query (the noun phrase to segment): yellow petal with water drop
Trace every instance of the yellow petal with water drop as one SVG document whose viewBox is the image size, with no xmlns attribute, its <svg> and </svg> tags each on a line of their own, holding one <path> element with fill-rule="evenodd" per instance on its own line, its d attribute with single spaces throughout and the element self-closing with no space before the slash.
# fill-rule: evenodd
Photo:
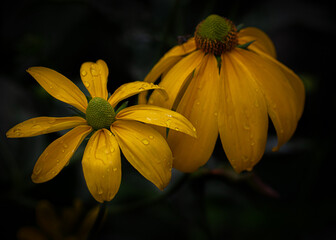
<svg viewBox="0 0 336 240">
<path fill-rule="evenodd" d="M 244 65 L 246 61 L 241 62 L 237 59 L 240 52 L 249 52 L 245 50 L 237 48 L 228 53 L 222 54 L 222 60 L 220 80 L 220 96 L 224 96 L 220 103 L 218 119 L 220 137 L 225 152 L 229 160 L 235 171 L 240 172 L 244 170 L 251 170 L 256 163 L 261 159 L 265 149 L 267 137 L 268 121 L 266 101 L 259 85 L 256 83 L 254 78 Z"/>
<path fill-rule="evenodd" d="M 83 63 L 80 69 L 80 75 L 83 83 L 89 92 L 92 98 L 97 97 L 103 98 L 103 99 L 107 100 L 108 96 L 107 85 L 109 71 L 108 70 L 107 64 L 102 60 L 98 60 L 96 63 L 92 62 L 87 62 Z"/>
<path fill-rule="evenodd" d="M 180 113 L 188 119 L 195 127 L 197 131 L 197 137 L 196 139 L 181 133 L 169 131 L 168 138 L 168 142 L 174 156 L 173 167 L 184 172 L 193 172 L 208 161 L 213 151 L 218 135 L 218 122 L 217 120 L 219 99 L 218 98 L 219 74 L 217 60 L 212 54 L 208 54 L 204 58 L 199 68 L 195 73 L 194 77 L 183 96 L 178 106 L 176 111 Z"/>
<path fill-rule="evenodd" d="M 82 162 L 84 176 L 89 190 L 93 197 L 99 202 L 109 201 L 112 200 L 118 191 L 121 181 L 121 163 L 120 150 L 116 139 L 108 129 L 102 129 L 95 132 L 91 137 L 85 149 Z"/>
<path fill-rule="evenodd" d="M 168 100 L 163 98 L 159 95 L 157 91 L 154 91 L 150 97 L 148 103 L 152 105 L 155 105 L 170 109 L 172 108 L 179 93 L 184 88 L 194 71 L 200 64 L 204 55 L 204 51 L 199 50 L 192 53 L 185 57 L 174 66 L 169 71 L 164 77 L 160 83 L 159 86 L 163 88 L 167 91 L 169 98 Z"/>
<path fill-rule="evenodd" d="M 149 83 L 140 81 L 137 81 L 133 82 L 124 84 L 117 89 L 110 97 L 108 101 L 112 106 L 113 107 L 114 107 L 121 101 L 132 96 L 148 90 L 157 90 L 163 98 L 164 99 L 168 99 L 168 96 L 165 90 L 159 86 L 152 83 Z"/>
<path fill-rule="evenodd" d="M 85 113 L 88 103 L 86 98 L 83 92 L 71 81 L 67 78 L 61 74 L 51 69 L 43 67 L 30 67 L 27 71 L 30 75 L 34 77 L 37 82 L 51 95 L 55 98 L 59 100 L 69 104 L 75 107 L 79 110 Z"/>
<path fill-rule="evenodd" d="M 237 44 L 241 45 L 249 42 L 254 41 L 247 49 L 252 50 L 258 53 L 263 52 L 267 54 L 268 54 L 274 58 L 276 57 L 276 51 L 273 43 L 266 33 L 259 29 L 254 27 L 248 27 L 240 30 L 238 34 L 238 39 L 239 43 Z"/>
<path fill-rule="evenodd" d="M 302 113 L 304 105 L 304 89 L 302 81 L 290 70 L 269 56 L 265 58 L 266 55 L 260 56 L 252 52 L 242 50 L 234 57 L 243 65 L 247 72 L 249 72 L 259 86 L 260 90 L 264 94 L 267 104 L 267 110 L 276 130 L 278 138 L 278 145 L 272 150 L 277 150 L 292 137 L 296 128 L 299 119 Z"/>
<path fill-rule="evenodd" d="M 172 129 L 176 131 L 182 132 L 194 137 L 196 137 L 196 130 L 192 124 L 185 117 L 178 113 L 167 109 L 156 106 L 150 105 L 135 105 L 122 110 L 116 115 L 116 119 L 129 120 L 133 120 L 155 125 L 164 127 Z"/>
<path fill-rule="evenodd" d="M 9 130 L 5 135 L 9 138 L 14 138 L 29 137 L 36 136 L 49 133 L 63 130 L 86 124 L 86 120 L 80 117 L 39 117 L 30 119 L 18 124 Z"/>
<path fill-rule="evenodd" d="M 134 168 L 138 170 L 144 177 L 150 181 L 160 189 L 163 190 L 168 184 L 171 178 L 171 172 L 173 156 L 169 147 L 163 136 L 149 126 L 139 122 L 126 120 L 117 120 L 111 125 L 111 130 L 114 134 L 124 155 Z"/>
<path fill-rule="evenodd" d="M 80 125 L 71 130 L 61 137 L 52 142 L 44 151 L 39 158 L 34 166 L 33 173 L 31 177 L 33 182 L 38 183 L 45 182 L 55 177 L 63 168 L 68 162 L 81 143 L 88 134 L 92 131 L 92 127 L 85 125 Z"/>
</svg>

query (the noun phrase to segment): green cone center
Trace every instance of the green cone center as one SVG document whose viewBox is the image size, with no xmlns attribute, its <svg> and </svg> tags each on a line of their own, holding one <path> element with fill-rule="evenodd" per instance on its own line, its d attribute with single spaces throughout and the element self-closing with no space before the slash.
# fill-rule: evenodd
<svg viewBox="0 0 336 240">
<path fill-rule="evenodd" d="M 104 128 L 109 128 L 115 119 L 115 112 L 112 106 L 105 99 L 98 97 L 94 97 L 96 98 L 91 99 L 86 110 L 86 117 L 87 123 L 91 126 L 96 130 Z"/>
<path fill-rule="evenodd" d="M 214 14 L 209 16 L 198 24 L 196 28 L 195 35 L 195 40 L 197 48 L 202 50 L 207 53 L 212 53 L 218 56 L 225 52 L 232 50 L 233 48 L 237 46 L 238 42 L 237 34 L 237 30 L 234 24 L 229 20 L 223 17 Z"/>
<path fill-rule="evenodd" d="M 229 21 L 222 17 L 217 15 L 210 15 L 200 24 L 197 30 L 197 33 L 200 37 L 205 38 L 211 40 L 223 41 L 230 31 L 231 29 L 231 25 Z"/>
</svg>

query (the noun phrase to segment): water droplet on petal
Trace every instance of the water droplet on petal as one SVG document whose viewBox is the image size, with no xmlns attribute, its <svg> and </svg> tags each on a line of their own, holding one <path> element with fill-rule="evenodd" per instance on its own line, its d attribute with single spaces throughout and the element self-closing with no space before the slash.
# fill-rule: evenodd
<svg viewBox="0 0 336 240">
<path fill-rule="evenodd" d="M 85 88 L 86 87 L 90 87 L 90 83 L 88 81 L 84 81 Z"/>
<path fill-rule="evenodd" d="M 243 155 L 242 158 L 243 162 L 248 162 L 249 159 L 248 156 Z"/>
<path fill-rule="evenodd" d="M 22 135 L 21 130 L 22 129 L 14 129 L 14 132 L 16 136 L 21 136 Z"/>
<path fill-rule="evenodd" d="M 64 143 L 63 146 L 64 148 L 68 148 L 68 145 Z"/>
<path fill-rule="evenodd" d="M 115 173 L 118 169 L 119 168 L 113 168 L 113 170 Z"/>
<path fill-rule="evenodd" d="M 84 78 L 87 74 L 87 73 L 84 69 L 81 73 L 81 74 Z"/>
<path fill-rule="evenodd" d="M 155 137 L 151 135 L 150 134 L 149 139 L 153 140 L 154 138 Z"/>
<path fill-rule="evenodd" d="M 174 128 L 176 129 L 174 130 L 179 131 L 179 128 L 177 127 Z"/>
<path fill-rule="evenodd" d="M 35 169 L 34 167 L 33 174 L 38 175 L 41 173 L 42 169 L 43 168 L 37 167 Z"/>
<path fill-rule="evenodd" d="M 245 123 L 243 127 L 245 130 L 249 130 L 250 128 L 249 124 L 247 123 L 246 124 Z"/>
<path fill-rule="evenodd" d="M 144 145 L 148 145 L 149 143 L 150 142 L 146 139 L 143 139 L 142 142 Z"/>
<path fill-rule="evenodd" d="M 111 153 L 115 152 L 115 148 L 113 147 L 110 148 Z"/>
<path fill-rule="evenodd" d="M 216 112 L 214 112 L 214 116 L 216 116 L 217 118 L 218 114 L 217 112 Z"/>
<path fill-rule="evenodd" d="M 171 123 L 171 119 L 168 119 L 166 122 L 166 126 L 169 127 Z"/>
<path fill-rule="evenodd" d="M 32 126 L 33 129 L 37 129 L 41 128 L 41 126 L 37 124 L 36 124 Z"/>
<path fill-rule="evenodd" d="M 95 69 L 91 68 L 91 74 L 94 76 L 98 76 L 98 73 Z"/>
</svg>

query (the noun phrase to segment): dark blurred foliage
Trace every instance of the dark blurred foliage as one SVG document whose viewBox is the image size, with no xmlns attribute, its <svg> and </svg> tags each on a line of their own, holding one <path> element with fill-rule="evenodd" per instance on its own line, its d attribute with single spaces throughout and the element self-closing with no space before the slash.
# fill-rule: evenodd
<svg viewBox="0 0 336 240">
<path fill-rule="evenodd" d="M 80 198 L 88 209 L 96 204 L 86 188 L 80 164 L 84 146 L 77 151 L 70 164 L 54 180 L 41 184 L 33 184 L 29 178 L 35 162 L 46 146 L 61 134 L 57 133 L 26 139 L 6 139 L 5 132 L 14 125 L 32 117 L 43 116 L 68 116 L 71 112 L 66 105 L 50 97 L 25 70 L 32 66 L 45 66 L 60 72 L 84 89 L 79 77 L 79 68 L 84 61 L 106 60 L 110 70 L 108 88 L 111 93 L 123 83 L 143 79 L 154 64 L 168 49 L 177 44 L 177 37 L 192 34 L 197 23 L 212 13 L 228 17 L 237 24 L 259 27 L 271 37 L 277 49 L 278 59 L 301 76 L 306 87 L 306 103 L 304 113 L 293 138 L 276 153 L 269 151 L 276 141 L 274 129 L 270 126 L 269 144 L 262 160 L 254 169 L 254 175 L 275 192 L 267 192 L 267 187 L 256 187 L 248 181 L 238 181 L 231 177 L 206 176 L 189 179 L 172 195 L 161 201 L 132 208 L 127 205 L 143 199 L 162 194 L 123 160 L 123 180 L 118 195 L 107 205 L 111 210 L 97 238 L 102 239 L 311 239 L 336 239 L 335 220 L 335 158 L 332 153 L 335 147 L 335 75 L 335 3 L 331 1 L 244 1 L 138 0 L 109 1 L 105 0 L 47 0 L 23 1 L 6 1 L 1 3 L 1 37 L 0 92 L 1 100 L 0 141 L 1 219 L 1 239 L 15 239 L 16 232 L 23 226 L 35 225 L 35 206 L 39 200 L 47 200 L 56 206 L 70 206 L 75 198 Z M 204 169 L 211 169 L 228 163 L 219 141 L 211 159 Z M 174 172 L 170 188 L 182 174 Z"/>
</svg>

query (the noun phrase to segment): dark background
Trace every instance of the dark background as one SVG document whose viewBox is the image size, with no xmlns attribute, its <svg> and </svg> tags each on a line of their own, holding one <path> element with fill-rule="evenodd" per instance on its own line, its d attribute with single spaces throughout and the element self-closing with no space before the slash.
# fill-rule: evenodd
<svg viewBox="0 0 336 240">
<path fill-rule="evenodd" d="M 209 14 L 214 13 L 227 17 L 237 24 L 243 23 L 247 26 L 255 26 L 265 31 L 274 42 L 279 60 L 299 74 L 306 86 L 306 101 L 305 110 L 292 139 L 275 154 L 270 151 L 276 139 L 272 125 L 266 152 L 262 160 L 254 169 L 254 174 L 276 192 L 269 191 L 264 187 L 255 188 L 249 181 L 238 181 L 228 177 L 218 177 L 208 176 L 189 179 L 172 195 L 157 203 L 132 209 L 128 205 L 161 193 L 123 160 L 123 180 L 118 194 L 108 205 L 112 210 L 121 207 L 121 211 L 109 213 L 98 239 L 315 239 L 336 239 L 335 218 L 335 160 L 332 153 L 335 148 L 335 72 L 335 4 L 330 1 L 228 1 L 154 0 L 141 1 L 131 0 L 116 1 L 72 0 L 35 1 L 6 1 L 1 3 L 0 76 L 1 115 L 0 124 L 0 188 L 1 225 L 0 239 L 15 239 L 16 232 L 24 226 L 38 226 L 35 219 L 35 206 L 40 199 L 48 200 L 58 208 L 71 205 L 74 198 L 80 198 L 87 210 L 96 204 L 87 189 L 82 175 L 81 162 L 82 146 L 76 153 L 70 165 L 51 181 L 41 184 L 32 184 L 30 177 L 35 162 L 46 146 L 61 134 L 57 133 L 25 139 L 6 139 L 5 133 L 11 127 L 29 118 L 41 116 L 69 116 L 70 112 L 66 105 L 48 95 L 25 70 L 32 66 L 45 66 L 60 72 L 84 89 L 79 76 L 79 68 L 83 62 L 104 59 L 110 68 L 108 88 L 111 93 L 122 83 L 142 80 L 151 68 L 168 49 L 177 44 L 177 36 L 192 34 L 196 25 Z M 206 167 L 212 169 L 228 163 L 219 142 L 212 157 Z M 174 172 L 171 186 L 178 180 L 182 173 Z"/>
</svg>

